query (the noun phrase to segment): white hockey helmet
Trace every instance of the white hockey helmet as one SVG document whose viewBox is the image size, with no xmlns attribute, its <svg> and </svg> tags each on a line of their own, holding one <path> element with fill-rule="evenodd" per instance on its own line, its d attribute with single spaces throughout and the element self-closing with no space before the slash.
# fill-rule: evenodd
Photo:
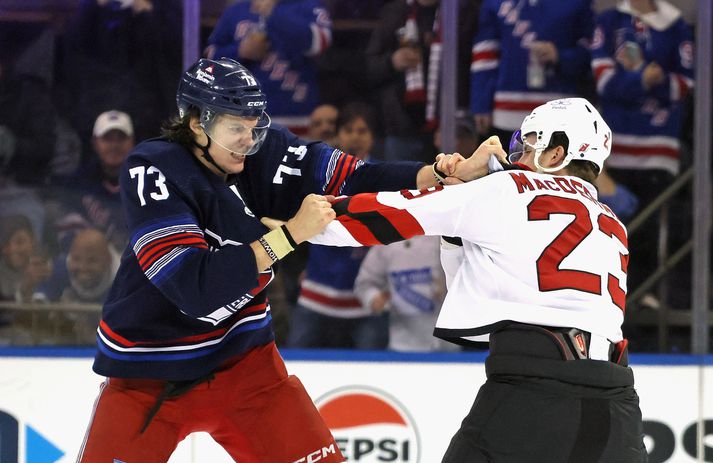
<svg viewBox="0 0 713 463">
<path fill-rule="evenodd" d="M 551 172 L 559 170 L 565 167 L 573 160 L 583 160 L 593 162 L 601 172 L 604 162 L 609 155 L 611 150 L 612 134 L 610 129 L 597 110 L 590 102 L 583 98 L 565 98 L 550 101 L 534 109 L 523 121 L 520 130 L 514 135 L 523 143 L 534 149 L 534 162 L 537 169 L 546 172 Z M 569 140 L 568 150 L 562 163 L 556 167 L 544 168 L 539 163 L 540 156 L 549 146 L 552 136 L 556 132 L 564 132 Z M 526 136 L 531 133 L 535 133 L 537 138 L 534 144 L 526 142 Z"/>
</svg>

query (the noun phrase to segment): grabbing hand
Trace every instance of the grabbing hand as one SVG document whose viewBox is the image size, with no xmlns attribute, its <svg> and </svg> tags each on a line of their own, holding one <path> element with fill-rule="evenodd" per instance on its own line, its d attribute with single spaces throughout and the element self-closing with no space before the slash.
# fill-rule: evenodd
<svg viewBox="0 0 713 463">
<path fill-rule="evenodd" d="M 505 163 L 507 156 L 497 136 L 491 136 L 478 147 L 471 156 L 467 159 L 457 153 L 451 155 L 439 154 L 437 157 L 437 168 L 448 176 L 444 182 L 448 185 L 470 181 L 487 175 L 488 171 L 488 165 L 491 155 L 495 155 L 499 161 Z"/>
<path fill-rule="evenodd" d="M 294 217 L 287 221 L 286 226 L 291 235 L 297 244 L 307 240 L 322 232 L 331 221 L 337 216 L 330 203 L 336 198 L 330 195 L 324 196 L 312 194 L 305 197 L 300 208 Z"/>
</svg>

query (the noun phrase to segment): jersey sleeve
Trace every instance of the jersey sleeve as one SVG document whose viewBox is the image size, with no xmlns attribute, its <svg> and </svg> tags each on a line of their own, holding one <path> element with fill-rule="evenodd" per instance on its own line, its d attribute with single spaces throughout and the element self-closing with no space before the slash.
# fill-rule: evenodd
<svg viewBox="0 0 713 463">
<path fill-rule="evenodd" d="M 183 312 L 192 317 L 201 318 L 237 300 L 259 285 L 255 257 L 250 245 L 239 243 L 234 246 L 225 246 L 218 251 L 210 250 L 198 221 L 199 210 L 197 205 L 171 178 L 167 178 L 159 168 L 142 158 L 131 156 L 121 177 L 121 193 L 129 228 L 131 250 L 138 265 L 146 277 L 160 292 Z"/>
<path fill-rule="evenodd" d="M 250 169 L 251 175 L 244 175 L 243 181 L 251 184 L 251 189 L 263 199 L 250 205 L 259 216 L 266 216 L 286 220 L 297 212 L 304 197 L 311 193 L 323 195 L 351 195 L 362 192 L 393 191 L 405 188 L 415 188 L 417 175 L 423 164 L 416 162 L 396 162 L 384 163 L 364 162 L 349 154 L 321 142 L 311 142 L 301 139 L 282 127 L 275 125 L 271 130 L 266 145 L 254 159 L 249 159 L 246 171 Z M 270 201 L 264 201 L 269 195 Z"/>
<path fill-rule="evenodd" d="M 415 188 L 418 171 L 423 167 L 423 163 L 406 161 L 394 162 L 365 162 L 352 155 L 323 143 L 309 143 L 293 137 L 297 140 L 289 144 L 304 146 L 304 151 L 307 174 L 307 179 L 311 184 L 309 192 L 328 195 L 352 195 L 364 192 L 393 191 L 408 188 Z"/>
<path fill-rule="evenodd" d="M 472 242 L 486 242 L 498 234 L 497 205 L 492 198 L 497 197 L 497 181 L 498 173 L 469 183 L 445 187 L 439 186 L 421 190 L 404 190 L 397 192 L 365 193 L 339 199 L 332 205 L 338 217 L 325 230 L 310 241 L 317 244 L 337 246 L 370 246 L 400 241 L 419 235 L 436 235 L 457 236 Z"/>
<path fill-rule="evenodd" d="M 686 96 L 694 87 L 694 65 L 695 57 L 692 32 L 691 28 L 680 18 L 675 26 L 675 38 L 677 42 L 677 53 L 674 66 L 668 73 L 668 76 L 670 93 L 669 97 L 671 101 L 678 101 L 683 100 Z"/>
<path fill-rule="evenodd" d="M 605 12 L 597 18 L 591 46 L 592 66 L 598 94 L 605 98 L 622 102 L 635 103 L 646 94 L 642 82 L 642 70 L 634 71 L 629 71 L 623 68 L 615 59 L 616 53 L 614 39 L 615 30 L 614 29 L 612 12 Z"/>
<path fill-rule="evenodd" d="M 208 45 L 203 53 L 207 58 L 214 59 L 218 59 L 223 57 L 235 59 L 238 59 L 238 50 L 241 40 L 235 33 L 239 20 L 248 18 L 241 18 L 243 6 L 236 4 L 226 10 L 219 19 L 213 31 L 208 38 Z"/>
</svg>

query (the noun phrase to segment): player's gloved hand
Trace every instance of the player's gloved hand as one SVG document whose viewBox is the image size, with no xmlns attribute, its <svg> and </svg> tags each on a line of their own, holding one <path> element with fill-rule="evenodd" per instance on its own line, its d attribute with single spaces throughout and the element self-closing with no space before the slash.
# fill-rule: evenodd
<svg viewBox="0 0 713 463">
<path fill-rule="evenodd" d="M 304 198 L 301 206 L 296 215 L 287 221 L 286 226 L 294 241 L 298 244 L 322 232 L 326 227 L 336 216 L 336 214 L 331 205 L 336 197 L 329 195 L 323 196 L 314 194 L 310 194 Z"/>
</svg>

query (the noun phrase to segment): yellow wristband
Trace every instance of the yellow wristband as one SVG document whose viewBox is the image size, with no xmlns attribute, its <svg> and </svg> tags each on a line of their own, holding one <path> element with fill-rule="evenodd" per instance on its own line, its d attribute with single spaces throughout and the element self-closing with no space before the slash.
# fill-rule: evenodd
<svg viewBox="0 0 713 463">
<path fill-rule="evenodd" d="M 290 252 L 294 250 L 286 236 L 281 228 L 277 228 L 263 235 L 264 240 L 267 242 L 276 255 L 278 259 L 282 259 Z"/>
</svg>

